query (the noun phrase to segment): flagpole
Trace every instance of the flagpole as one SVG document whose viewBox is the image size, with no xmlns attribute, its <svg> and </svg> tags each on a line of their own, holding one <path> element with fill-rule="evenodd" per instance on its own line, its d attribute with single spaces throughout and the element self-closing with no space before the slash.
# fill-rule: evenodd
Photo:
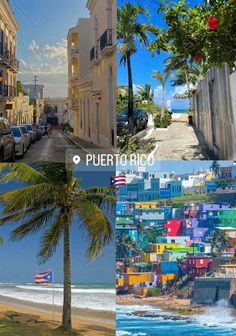
<svg viewBox="0 0 236 336">
<path fill-rule="evenodd" d="M 52 297 L 53 301 L 53 322 L 55 319 L 55 298 L 54 293 L 55 295 L 54 290 L 54 286 L 55 288 L 54 284 L 54 280 L 55 282 L 54 277 L 54 271 L 52 272 L 53 280 L 52 282 L 53 286 L 53 299 Z"/>
</svg>

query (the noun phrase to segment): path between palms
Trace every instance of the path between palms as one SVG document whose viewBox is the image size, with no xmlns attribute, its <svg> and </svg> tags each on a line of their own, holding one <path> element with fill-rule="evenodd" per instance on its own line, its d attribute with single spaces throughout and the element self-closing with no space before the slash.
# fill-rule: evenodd
<svg viewBox="0 0 236 336">
<path fill-rule="evenodd" d="M 202 160 L 207 159 L 205 148 L 200 144 L 197 136 L 192 126 L 185 122 L 174 122 L 170 125 L 168 130 L 153 129 L 153 130 L 148 137 L 153 138 L 157 141 L 156 144 L 156 149 L 154 155 L 155 160 Z"/>
</svg>

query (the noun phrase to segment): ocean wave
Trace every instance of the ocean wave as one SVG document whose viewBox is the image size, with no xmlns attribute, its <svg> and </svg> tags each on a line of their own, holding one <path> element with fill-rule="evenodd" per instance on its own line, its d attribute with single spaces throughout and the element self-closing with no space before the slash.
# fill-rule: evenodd
<svg viewBox="0 0 236 336">
<path fill-rule="evenodd" d="M 72 286 L 72 292 L 77 293 L 97 293 L 114 294 L 115 296 L 115 289 L 99 289 L 88 288 L 86 289 L 76 288 Z M 44 285 L 38 286 L 33 286 L 17 285 L 16 288 L 21 289 L 27 290 L 42 291 L 53 291 L 53 287 L 52 285 L 48 286 L 42 286 Z M 54 291 L 64 292 L 63 291 L 63 287 L 55 286 L 54 287 Z"/>
</svg>

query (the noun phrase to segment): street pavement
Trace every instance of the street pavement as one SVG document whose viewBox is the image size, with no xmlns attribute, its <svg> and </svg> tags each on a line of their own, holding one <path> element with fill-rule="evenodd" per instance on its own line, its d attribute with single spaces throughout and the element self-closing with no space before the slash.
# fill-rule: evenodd
<svg viewBox="0 0 236 336">
<path fill-rule="evenodd" d="M 17 161 L 17 162 L 30 163 L 46 161 L 51 162 L 66 162 L 66 152 L 70 150 L 76 151 L 77 147 L 72 143 L 65 138 L 63 134 L 60 130 L 53 130 L 54 134 L 52 138 L 44 137 L 39 141 L 32 145 L 30 149 L 24 157 L 23 159 Z"/>
</svg>

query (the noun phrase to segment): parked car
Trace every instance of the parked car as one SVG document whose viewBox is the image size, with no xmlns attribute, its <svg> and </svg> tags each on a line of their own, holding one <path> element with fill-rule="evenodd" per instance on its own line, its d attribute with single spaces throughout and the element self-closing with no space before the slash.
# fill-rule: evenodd
<svg viewBox="0 0 236 336">
<path fill-rule="evenodd" d="M 134 123 L 132 131 L 133 136 L 134 135 L 138 132 L 143 130 L 147 128 L 148 120 L 148 115 L 146 111 L 142 109 L 134 109 Z M 129 124 L 128 121 L 128 109 L 124 109 L 118 114 L 117 119 L 117 131 L 118 135 L 120 134 L 122 130 L 124 130 L 128 129 Z"/>
<path fill-rule="evenodd" d="M 36 131 L 34 131 L 32 125 L 28 124 L 23 124 L 25 125 L 21 125 L 26 127 L 28 132 L 30 135 L 31 139 L 31 143 L 35 143 L 36 141 Z"/>
<path fill-rule="evenodd" d="M 15 152 L 17 157 L 23 158 L 26 152 L 27 152 L 28 146 L 28 141 L 20 127 L 16 126 L 12 127 L 11 130 L 14 138 L 15 144 Z"/>
<path fill-rule="evenodd" d="M 40 128 L 42 132 L 42 136 L 45 136 L 46 134 L 46 126 L 44 125 L 40 125 Z"/>
<path fill-rule="evenodd" d="M 26 139 L 27 148 L 29 149 L 31 145 L 31 136 L 29 132 L 28 132 L 26 127 L 24 126 L 20 126 L 20 128 L 22 131 Z"/>
<path fill-rule="evenodd" d="M 41 139 L 43 135 L 42 133 L 43 133 L 42 129 L 40 125 L 33 123 L 35 124 L 32 124 L 33 131 L 37 132 L 36 133 L 36 139 L 37 141 Z"/>
<path fill-rule="evenodd" d="M 11 162 L 14 162 L 15 160 L 15 143 L 13 135 L 12 135 L 10 126 L 6 118 L 0 118 L 0 162 L 4 162 L 6 160 L 11 160 Z"/>
</svg>

